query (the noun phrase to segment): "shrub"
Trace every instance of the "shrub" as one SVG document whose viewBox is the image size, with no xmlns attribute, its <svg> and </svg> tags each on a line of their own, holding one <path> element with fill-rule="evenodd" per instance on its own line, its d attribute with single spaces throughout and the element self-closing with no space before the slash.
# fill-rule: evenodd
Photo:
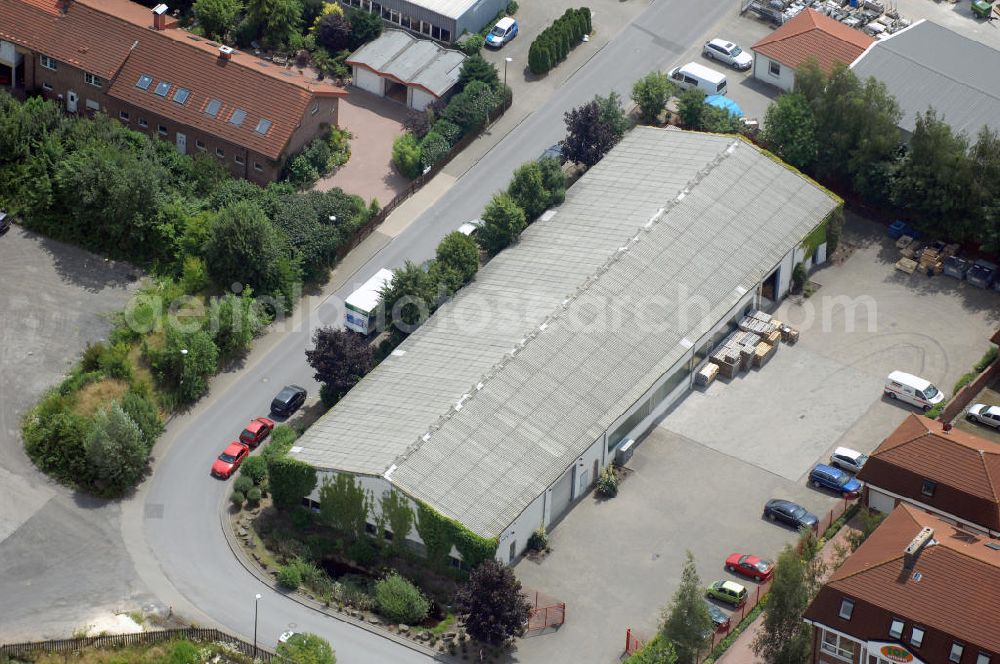
<svg viewBox="0 0 1000 664">
<path fill-rule="evenodd" d="M 574 9 L 570 8 L 551 25 L 543 30 L 530 45 L 529 50 L 528 62 L 530 71 L 534 74 L 539 75 L 546 73 L 567 56 L 570 50 L 580 43 L 584 35 L 591 31 L 590 12 L 587 8 Z"/>
<path fill-rule="evenodd" d="M 317 477 L 315 468 L 299 460 L 285 456 L 267 459 L 269 487 L 275 507 L 281 510 L 287 510 L 300 505 L 302 499 L 306 496 L 316 487 Z"/>
<path fill-rule="evenodd" d="M 194 644 L 189 641 L 180 641 L 175 644 L 171 650 L 167 664 L 198 664 L 201 660 L 198 648 Z"/>
<path fill-rule="evenodd" d="M 527 549 L 541 552 L 548 549 L 548 538 L 544 526 L 539 526 L 539 528 L 534 531 L 527 542 Z"/>
<path fill-rule="evenodd" d="M 260 488 L 254 486 L 249 489 L 246 494 L 246 498 L 250 506 L 255 507 L 259 505 L 262 495 Z"/>
<path fill-rule="evenodd" d="M 456 48 L 468 56 L 478 55 L 484 45 L 485 40 L 483 36 L 478 34 L 474 34 L 454 44 Z"/>
<path fill-rule="evenodd" d="M 84 442 L 84 449 L 93 479 L 92 489 L 98 494 L 108 496 L 119 496 L 135 486 L 146 472 L 149 451 L 140 428 L 117 402 L 109 408 L 101 410 L 94 416 L 92 426 Z"/>
<path fill-rule="evenodd" d="M 979 375 L 975 372 L 967 372 L 960 377 L 956 382 L 953 387 L 952 393 L 955 394 L 965 386 L 970 383 Z"/>
<path fill-rule="evenodd" d="M 363 567 L 369 567 L 377 561 L 379 555 L 379 551 L 377 546 L 373 540 L 367 537 L 362 537 L 351 544 L 347 551 L 348 555 L 354 562 Z"/>
<path fill-rule="evenodd" d="M 393 164 L 402 175 L 411 179 L 414 179 L 422 173 L 422 165 L 420 148 L 414 136 L 409 133 L 405 133 L 395 139 L 393 144 L 392 157 Z"/>
<path fill-rule="evenodd" d="M 192 294 L 197 294 L 207 289 L 210 284 L 210 279 L 207 269 L 203 260 L 195 256 L 185 256 L 183 263 L 181 281 L 185 293 Z"/>
<path fill-rule="evenodd" d="M 233 487 L 234 491 L 246 494 L 254 485 L 252 478 L 240 474 L 233 483 Z"/>
<path fill-rule="evenodd" d="M 419 145 L 421 160 L 424 168 L 429 168 L 446 156 L 451 149 L 451 145 L 447 139 L 432 130 L 422 139 Z"/>
<path fill-rule="evenodd" d="M 669 98 L 677 89 L 664 72 L 654 71 L 633 83 L 632 98 L 639 107 L 642 121 L 648 124 L 656 122 L 660 114 L 664 109 Z"/>
<path fill-rule="evenodd" d="M 375 598 L 379 613 L 394 622 L 410 625 L 420 624 L 428 615 L 430 604 L 426 597 L 412 583 L 395 572 L 392 572 L 375 583 Z"/>
<path fill-rule="evenodd" d="M 605 497 L 613 497 L 617 495 L 618 491 L 618 479 L 613 465 L 608 465 L 603 468 L 599 476 L 596 487 L 598 494 Z"/>
<path fill-rule="evenodd" d="M 240 478 L 246 477 L 250 479 L 253 485 L 260 485 L 267 479 L 267 466 L 265 458 L 261 455 L 248 457 L 243 463 L 240 469 Z"/>
<path fill-rule="evenodd" d="M 243 505 L 246 499 L 245 495 L 241 492 L 237 491 L 233 491 L 230 497 L 230 501 L 233 506 L 238 509 L 242 508 Z"/>
<path fill-rule="evenodd" d="M 803 263 L 800 262 L 795 265 L 793 269 L 792 276 L 793 289 L 797 292 L 802 292 L 804 286 L 807 280 L 808 276 Z"/>
<path fill-rule="evenodd" d="M 163 423 L 156 408 L 147 396 L 138 390 L 133 389 L 128 391 L 122 398 L 121 403 L 122 408 L 138 426 L 142 435 L 142 439 L 147 449 L 151 449 L 164 428 Z"/>
<path fill-rule="evenodd" d="M 293 562 L 286 565 L 281 566 L 278 571 L 277 577 L 277 581 L 280 587 L 290 590 L 296 590 L 302 585 L 302 576 L 299 566 Z"/>
<path fill-rule="evenodd" d="M 475 237 L 476 242 L 490 255 L 495 255 L 517 240 L 526 225 L 525 212 L 520 208 L 508 193 L 499 193 L 488 203 L 483 213 L 483 223 Z"/>
<path fill-rule="evenodd" d="M 992 346 L 974 366 L 974 370 L 978 373 L 981 373 L 995 361 L 998 355 L 998 347 Z"/>
<path fill-rule="evenodd" d="M 462 132 L 461 128 L 452 122 L 443 118 L 435 121 L 429 129 L 429 132 L 433 132 L 445 138 L 449 143 L 449 145 L 453 145 L 461 138 Z"/>
<path fill-rule="evenodd" d="M 549 199 L 549 192 L 545 189 L 541 167 L 537 162 L 532 161 L 523 164 L 515 170 L 508 188 L 508 193 L 517 205 L 523 210 L 527 222 L 531 222 L 538 218 L 546 209 Z"/>
</svg>

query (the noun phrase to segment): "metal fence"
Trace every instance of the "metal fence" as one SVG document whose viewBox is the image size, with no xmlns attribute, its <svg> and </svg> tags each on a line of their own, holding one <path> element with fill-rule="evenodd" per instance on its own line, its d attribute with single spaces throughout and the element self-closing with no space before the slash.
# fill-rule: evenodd
<svg viewBox="0 0 1000 664">
<path fill-rule="evenodd" d="M 644 641 L 640 640 L 632 631 L 629 627 L 626 632 L 625 653 L 626 656 L 632 655 L 644 645 Z"/>
<path fill-rule="evenodd" d="M 216 629 L 184 628 L 126 634 L 112 635 L 0 645 L 0 656 L 25 657 L 40 653 L 71 653 L 90 648 L 99 649 L 113 649 L 152 644 L 179 639 L 203 642 L 222 643 L 246 656 L 254 657 L 258 661 L 267 663 L 290 664 L 287 660 L 263 648 Z"/>
<path fill-rule="evenodd" d="M 394 210 L 434 177 L 460 153 L 480 136 L 489 126 L 503 115 L 512 105 L 512 94 L 508 94 L 502 104 L 488 114 L 487 119 L 478 130 L 471 131 L 460 139 L 444 156 L 426 171 L 411 182 L 407 189 L 397 195 L 353 233 L 350 239 L 338 249 L 337 259 L 341 260 L 354 248 L 370 235 Z"/>
<path fill-rule="evenodd" d="M 565 621 L 566 607 L 565 603 L 536 591 L 527 591 L 523 593 L 532 606 L 529 616 L 528 631 L 534 631 L 561 626 Z"/>
</svg>

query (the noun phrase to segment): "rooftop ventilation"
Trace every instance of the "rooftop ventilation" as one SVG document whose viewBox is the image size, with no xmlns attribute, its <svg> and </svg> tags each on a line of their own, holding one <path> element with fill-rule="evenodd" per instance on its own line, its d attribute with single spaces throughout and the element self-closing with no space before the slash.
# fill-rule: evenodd
<svg viewBox="0 0 1000 664">
<path fill-rule="evenodd" d="M 910 543 L 904 550 L 904 569 L 910 570 L 913 569 L 917 559 L 924 547 L 928 545 L 932 540 L 934 529 L 929 527 L 924 527 L 913 539 Z"/>
<path fill-rule="evenodd" d="M 153 26 L 155 30 L 164 30 L 166 27 L 166 20 L 168 8 L 166 4 L 161 3 L 157 5 L 152 9 L 153 15 Z"/>
<path fill-rule="evenodd" d="M 225 60 L 231 60 L 234 49 L 228 46 L 223 45 L 219 47 L 219 55 L 220 59 Z"/>
</svg>

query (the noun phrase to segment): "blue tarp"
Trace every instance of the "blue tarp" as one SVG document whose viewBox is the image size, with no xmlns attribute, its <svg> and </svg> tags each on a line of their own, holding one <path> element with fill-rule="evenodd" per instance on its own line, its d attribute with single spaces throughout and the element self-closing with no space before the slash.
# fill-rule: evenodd
<svg viewBox="0 0 1000 664">
<path fill-rule="evenodd" d="M 726 110 L 732 117 L 740 118 L 744 116 L 742 110 L 736 102 L 723 95 L 712 95 L 705 98 L 707 104 Z"/>
</svg>

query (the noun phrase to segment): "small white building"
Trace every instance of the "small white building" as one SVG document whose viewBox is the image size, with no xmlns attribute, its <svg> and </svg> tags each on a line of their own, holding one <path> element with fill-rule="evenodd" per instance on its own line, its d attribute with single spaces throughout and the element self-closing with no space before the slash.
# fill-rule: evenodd
<svg viewBox="0 0 1000 664">
<path fill-rule="evenodd" d="M 402 30 L 386 30 L 380 37 L 364 45 L 345 61 L 353 69 L 353 85 L 376 95 L 396 100 L 415 110 L 421 111 L 438 99 L 446 98 L 455 86 L 466 56 L 461 52 L 443 47 L 435 41 L 417 38 Z"/>
<path fill-rule="evenodd" d="M 836 63 L 850 65 L 875 41 L 872 37 L 811 9 L 806 9 L 751 47 L 754 55 L 753 70 L 754 78 L 787 91 L 793 90 L 795 83 L 795 70 L 809 59 L 814 59 L 822 71 L 829 74 Z"/>
</svg>

